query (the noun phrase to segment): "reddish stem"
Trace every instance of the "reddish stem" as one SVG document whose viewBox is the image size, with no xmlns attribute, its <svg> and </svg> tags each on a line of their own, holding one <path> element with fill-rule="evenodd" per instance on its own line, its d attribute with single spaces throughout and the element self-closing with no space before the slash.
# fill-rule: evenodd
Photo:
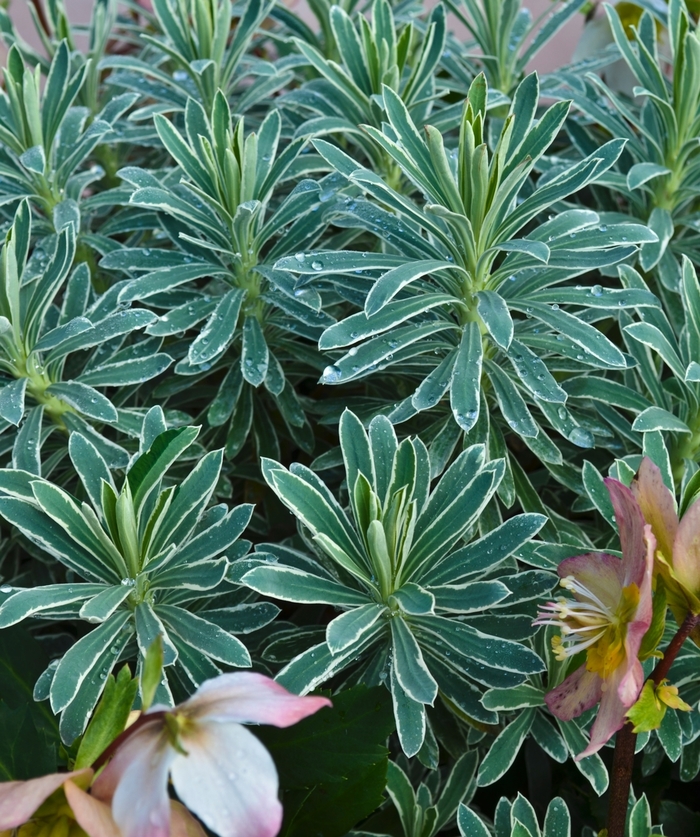
<svg viewBox="0 0 700 837">
<path fill-rule="evenodd" d="M 633 731 L 633 725 L 627 721 L 622 728 L 617 732 L 616 737 L 610 788 L 607 827 L 608 837 L 624 837 L 629 796 L 634 758 L 636 735 Z"/>
<path fill-rule="evenodd" d="M 43 4 L 42 0 L 30 0 L 30 1 L 36 12 L 38 20 L 45 34 L 49 37 L 51 36 L 51 31 L 49 23 Z"/>
<path fill-rule="evenodd" d="M 657 687 L 666 678 L 671 667 L 683 644 L 692 632 L 700 623 L 700 615 L 688 614 L 677 632 L 664 652 L 663 657 L 657 664 L 652 673 L 650 678 Z"/>
</svg>

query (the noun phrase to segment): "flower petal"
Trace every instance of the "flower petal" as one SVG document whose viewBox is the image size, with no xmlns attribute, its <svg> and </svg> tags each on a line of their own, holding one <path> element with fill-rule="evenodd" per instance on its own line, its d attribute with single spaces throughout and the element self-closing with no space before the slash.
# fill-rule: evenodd
<svg viewBox="0 0 700 837">
<path fill-rule="evenodd" d="M 185 806 L 175 800 L 170 800 L 171 812 L 170 826 L 171 830 L 171 837 L 206 837 L 206 833 L 201 825 L 190 813 Z"/>
<path fill-rule="evenodd" d="M 651 525 L 658 547 L 668 562 L 672 562 L 674 540 L 679 524 L 674 497 L 665 485 L 660 470 L 648 457 L 644 457 L 636 476 L 631 485 L 632 492 L 639 505 L 644 518 Z"/>
<path fill-rule="evenodd" d="M 617 686 L 618 698 L 627 711 L 639 698 L 645 681 L 643 668 L 639 660 L 635 657 L 626 668 L 621 668 L 621 677 Z"/>
<path fill-rule="evenodd" d="M 71 781 L 66 781 L 65 786 L 65 795 L 78 824 L 90 837 L 121 837 L 120 832 L 112 816 L 110 808 L 106 803 L 101 801 L 82 790 Z"/>
<path fill-rule="evenodd" d="M 0 783 L 0 831 L 10 830 L 26 822 L 49 796 L 62 786 L 66 780 L 75 777 L 86 775 L 91 769 L 86 769 L 69 773 L 56 773 L 24 781 L 15 781 Z"/>
<path fill-rule="evenodd" d="M 696 597 L 700 597 L 700 501 L 696 500 L 682 517 L 675 539 L 673 553 L 673 566 L 675 575 L 679 582 L 691 593 Z"/>
<path fill-rule="evenodd" d="M 634 583 L 641 585 L 645 570 L 645 560 L 646 548 L 644 540 L 644 531 L 645 521 L 641 510 L 631 490 L 617 480 L 606 477 L 605 482 L 614 509 L 616 521 L 618 526 L 622 552 L 622 561 L 624 569 L 624 586 Z"/>
<path fill-rule="evenodd" d="M 172 766 L 172 780 L 180 800 L 203 821 L 206 826 L 221 837 L 273 837 L 278 833 L 282 819 L 282 807 L 277 797 L 278 781 L 275 765 L 268 751 L 248 730 L 236 723 L 199 722 L 183 736 L 183 744 L 189 755 L 178 755 Z"/>
<path fill-rule="evenodd" d="M 126 740 L 118 749 L 115 755 L 93 785 L 92 792 L 96 798 L 112 802 L 112 814 L 124 837 L 170 837 L 170 808 L 167 790 L 169 769 L 177 753 L 170 745 L 164 732 L 162 719 L 143 726 Z"/>
<path fill-rule="evenodd" d="M 291 693 L 271 678 L 252 672 L 235 672 L 218 676 L 201 684 L 194 696 L 181 706 L 189 717 L 232 721 L 270 724 L 280 727 L 287 727 L 331 704 L 327 698 L 310 696 L 300 697 Z"/>
<path fill-rule="evenodd" d="M 545 695 L 545 701 L 551 713 L 561 720 L 569 721 L 578 716 L 597 703 L 601 696 L 602 681 L 598 674 L 587 670 L 584 664 L 570 675 L 556 688 Z"/>
<path fill-rule="evenodd" d="M 624 570 L 623 565 L 619 558 L 605 553 L 588 553 L 566 559 L 559 564 L 558 573 L 562 578 L 572 576 L 604 605 L 612 611 L 617 607 L 624 581 Z M 572 591 L 577 599 L 581 598 L 576 591 Z"/>
<path fill-rule="evenodd" d="M 656 540 L 652 532 L 651 525 L 647 524 L 645 530 L 646 553 L 645 558 L 645 569 L 639 589 L 639 601 L 634 615 L 628 624 L 624 642 L 626 659 L 639 663 L 637 659 L 642 640 L 651 624 L 653 613 L 652 583 L 654 562 L 654 557 L 656 550 Z M 641 688 L 641 684 L 637 690 L 637 697 Z M 637 699 L 636 695 L 632 702 Z"/>
<path fill-rule="evenodd" d="M 576 756 L 576 762 L 600 750 L 607 742 L 624 724 L 626 720 L 626 713 L 638 696 L 643 684 L 643 675 L 634 699 L 628 705 L 620 699 L 619 690 L 620 684 L 628 672 L 624 666 L 619 666 L 605 682 L 600 702 L 599 710 L 590 732 L 590 743 L 581 753 Z M 635 658 L 631 668 L 636 671 L 636 666 L 641 671 L 641 664 Z"/>
</svg>

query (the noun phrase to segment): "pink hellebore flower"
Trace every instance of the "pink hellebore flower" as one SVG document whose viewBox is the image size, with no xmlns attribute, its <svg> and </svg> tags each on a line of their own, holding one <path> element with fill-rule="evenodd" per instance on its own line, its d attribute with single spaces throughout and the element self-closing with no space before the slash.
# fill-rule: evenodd
<svg viewBox="0 0 700 837">
<path fill-rule="evenodd" d="M 12 781 L 0 783 L 0 836 L 9 837 L 15 831 L 19 837 L 32 837 L 39 833 L 60 834 L 73 837 L 122 837 L 112 815 L 109 805 L 93 797 L 86 792 L 94 774 L 92 767 L 76 771 L 52 774 L 24 781 Z M 206 837 L 204 830 L 198 822 L 181 803 L 170 799 L 170 837 Z"/>
<path fill-rule="evenodd" d="M 51 819 L 66 818 L 67 832 L 70 832 L 69 820 L 74 820 L 75 816 L 66 816 L 73 813 L 67 810 L 64 797 L 56 798 L 54 804 L 46 806 L 46 801 L 60 789 L 65 789 L 75 782 L 81 785 L 88 785 L 94 772 L 88 768 L 68 773 L 57 773 L 23 781 L 12 781 L 0 783 L 0 832 L 9 832 L 23 825 L 34 816 L 48 815 Z M 46 810 L 41 810 L 43 805 Z"/>
<path fill-rule="evenodd" d="M 633 482 L 631 488 L 646 520 L 650 524 L 657 543 L 656 550 L 657 568 L 663 578 L 666 586 L 669 604 L 679 626 L 690 611 L 695 614 L 700 613 L 700 499 L 691 504 L 680 521 L 676 509 L 675 499 L 664 483 L 660 470 L 649 458 L 645 457 Z M 700 645 L 700 630 L 696 629 L 691 636 Z"/>
<path fill-rule="evenodd" d="M 99 800 L 111 801 L 112 815 L 123 837 L 170 837 L 170 801 L 168 795 L 169 775 L 180 800 L 220 837 L 274 837 L 282 824 L 282 808 L 278 798 L 278 777 L 272 757 L 260 742 L 242 723 L 263 723 L 285 728 L 331 704 L 328 699 L 320 697 L 297 697 L 269 678 L 253 672 L 237 672 L 222 675 L 204 682 L 192 697 L 172 710 L 154 705 L 142 719 L 142 723 L 117 749 L 114 756 L 93 784 L 91 794 Z"/>
<path fill-rule="evenodd" d="M 596 752 L 624 725 L 626 713 L 639 697 L 645 678 L 638 654 L 643 637 L 652 622 L 652 576 L 655 539 L 631 491 L 615 479 L 605 479 L 606 486 L 610 495 L 619 529 L 623 559 L 604 553 L 589 553 L 564 560 L 558 567 L 562 587 L 571 592 L 574 599 L 561 598 L 542 607 L 535 623 L 543 625 L 555 625 L 561 629 L 561 635 L 552 639 L 557 659 L 563 660 L 586 650 L 586 661 L 544 698 L 553 715 L 564 721 L 573 719 L 600 702 L 598 714 L 592 727 L 589 746 L 577 756 L 579 760 Z"/>
</svg>

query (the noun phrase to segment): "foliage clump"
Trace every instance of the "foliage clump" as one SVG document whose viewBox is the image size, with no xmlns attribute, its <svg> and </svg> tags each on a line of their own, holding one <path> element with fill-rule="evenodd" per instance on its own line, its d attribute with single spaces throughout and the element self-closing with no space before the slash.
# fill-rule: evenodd
<svg viewBox="0 0 700 837">
<path fill-rule="evenodd" d="M 259 732 L 280 773 L 285 835 L 481 835 L 547 837 L 595 833 L 607 824 L 599 798 L 609 790 L 608 837 L 689 833 L 688 789 L 700 770 L 700 286 L 696 271 L 700 256 L 700 38 L 693 9 L 680 0 L 604 12 L 608 48 L 541 78 L 525 68 L 585 3 L 568 0 L 537 22 L 516 0 L 448 0 L 427 11 L 411 0 L 310 1 L 314 25 L 273 0 L 96 0 L 88 26 L 72 26 L 61 0 L 32 3 L 43 49 L 37 53 L 15 32 L 11 12 L 0 8 L 0 32 L 9 49 L 0 92 L 0 676 L 0 775 L 8 781 L 102 764 L 133 710 L 164 706 L 163 737 L 181 705 L 220 673 L 249 667 L 298 695 L 320 690 L 335 706 L 289 729 Z M 632 82 L 622 91 L 598 73 L 621 60 Z M 465 43 L 451 33 L 450 14 L 468 30 Z"/>
</svg>

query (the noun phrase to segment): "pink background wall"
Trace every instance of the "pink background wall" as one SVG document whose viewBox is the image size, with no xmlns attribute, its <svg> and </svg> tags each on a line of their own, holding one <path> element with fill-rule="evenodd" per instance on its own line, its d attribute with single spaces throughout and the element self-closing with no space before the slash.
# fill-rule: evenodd
<svg viewBox="0 0 700 837">
<path fill-rule="evenodd" d="M 569 62 L 583 25 L 583 19 L 580 14 L 575 16 L 553 41 L 548 44 L 533 63 L 532 68 L 544 72 L 549 71 Z M 28 0 L 10 0 L 10 12 L 19 31 L 25 39 L 35 46 L 39 45 L 30 17 Z M 65 6 L 72 20 L 76 22 L 84 22 L 89 21 L 93 0 L 64 0 Z M 551 7 L 551 0 L 524 0 L 525 5 L 529 7 L 534 15 L 538 15 Z M 300 11 L 304 9 L 304 0 L 291 0 L 290 5 Z M 462 34 L 457 27 L 454 34 Z"/>
</svg>

